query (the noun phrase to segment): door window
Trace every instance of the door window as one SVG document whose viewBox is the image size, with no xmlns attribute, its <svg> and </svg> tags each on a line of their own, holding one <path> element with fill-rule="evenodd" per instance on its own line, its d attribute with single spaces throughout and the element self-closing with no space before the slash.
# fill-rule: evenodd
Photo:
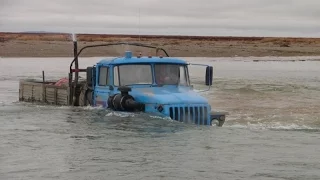
<svg viewBox="0 0 320 180">
<path fill-rule="evenodd" d="M 108 83 L 108 72 L 109 68 L 107 67 L 100 67 L 99 72 L 99 86 L 106 86 Z"/>
</svg>

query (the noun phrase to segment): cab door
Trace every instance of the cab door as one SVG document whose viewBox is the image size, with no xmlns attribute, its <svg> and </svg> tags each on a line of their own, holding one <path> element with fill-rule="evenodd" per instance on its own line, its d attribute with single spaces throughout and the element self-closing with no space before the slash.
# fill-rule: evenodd
<svg viewBox="0 0 320 180">
<path fill-rule="evenodd" d="M 108 66 L 98 66 L 96 74 L 96 84 L 94 92 L 94 105 L 97 106 L 101 106 L 105 108 L 107 108 L 107 101 L 110 95 L 110 67 Z"/>
</svg>

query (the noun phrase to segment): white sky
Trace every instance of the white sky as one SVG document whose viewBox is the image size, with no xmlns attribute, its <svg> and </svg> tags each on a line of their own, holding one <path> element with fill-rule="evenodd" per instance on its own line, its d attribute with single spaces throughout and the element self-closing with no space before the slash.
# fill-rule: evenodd
<svg viewBox="0 0 320 180">
<path fill-rule="evenodd" d="M 26 31 L 42 31 L 76 33 L 136 34 L 140 34 L 187 35 L 247 36 L 289 36 L 312 37 L 320 37 L 320 0 L 0 0 L 0 31 L 11 31 L 15 32 Z"/>
</svg>

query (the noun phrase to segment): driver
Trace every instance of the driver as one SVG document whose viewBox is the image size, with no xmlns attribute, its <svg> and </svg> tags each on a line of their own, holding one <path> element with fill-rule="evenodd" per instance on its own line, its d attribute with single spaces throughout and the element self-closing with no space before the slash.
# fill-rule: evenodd
<svg viewBox="0 0 320 180">
<path fill-rule="evenodd" d="M 160 85 L 169 84 L 177 84 L 178 82 L 178 76 L 179 72 L 176 71 L 172 72 L 168 71 L 171 69 L 166 66 L 171 66 L 169 65 L 156 65 L 155 71 L 156 73 L 156 83 Z M 173 70 L 175 70 L 174 68 Z"/>
</svg>

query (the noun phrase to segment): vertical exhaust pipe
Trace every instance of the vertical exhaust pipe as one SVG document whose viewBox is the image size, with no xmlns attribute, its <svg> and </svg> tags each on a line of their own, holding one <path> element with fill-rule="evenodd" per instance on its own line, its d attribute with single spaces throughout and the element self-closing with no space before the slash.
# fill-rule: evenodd
<svg viewBox="0 0 320 180">
<path fill-rule="evenodd" d="M 75 103 L 73 103 L 75 96 L 74 98 L 75 92 L 75 88 L 78 82 L 79 76 L 79 72 L 77 71 L 75 71 L 75 78 L 73 83 L 73 73 L 70 69 L 69 78 L 69 89 L 70 87 L 69 96 L 69 105 L 73 105 Z M 73 32 L 72 36 L 73 44 L 73 51 L 75 62 L 75 68 L 73 69 L 79 69 L 78 56 L 77 58 L 78 48 L 77 39 L 75 34 Z"/>
<path fill-rule="evenodd" d="M 72 35 L 73 43 L 74 51 L 75 65 L 75 69 L 79 69 L 78 56 L 77 58 L 78 48 L 77 39 L 75 34 Z M 77 84 L 79 76 L 79 72 L 77 70 L 75 73 L 75 84 Z"/>
<path fill-rule="evenodd" d="M 75 64 L 75 70 L 76 68 L 75 75 L 74 84 L 72 89 L 73 89 L 72 97 L 74 97 L 71 99 L 76 99 L 76 87 L 78 83 L 79 75 L 78 69 L 79 69 L 78 57 L 77 56 L 78 51 L 77 47 L 78 49 L 77 39 L 75 34 L 74 33 L 72 37 L 73 37 L 74 52 Z"/>
</svg>

